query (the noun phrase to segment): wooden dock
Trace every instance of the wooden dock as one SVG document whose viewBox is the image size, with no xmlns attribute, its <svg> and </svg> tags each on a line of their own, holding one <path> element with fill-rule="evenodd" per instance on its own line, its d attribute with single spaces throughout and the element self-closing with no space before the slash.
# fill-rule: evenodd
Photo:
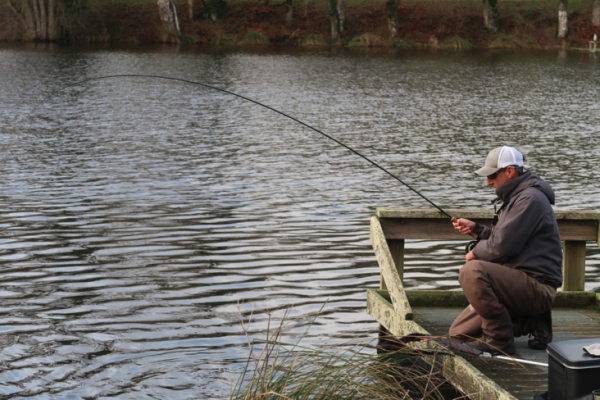
<svg viewBox="0 0 600 400">
<path fill-rule="evenodd" d="M 381 289 L 368 291 L 367 310 L 380 324 L 380 333 L 402 336 L 412 333 L 425 333 L 435 335 L 447 335 L 449 326 L 468 303 L 462 291 L 420 290 L 416 291 L 404 290 L 402 282 L 404 263 L 404 240 L 409 239 L 466 240 L 464 236 L 456 232 L 446 216 L 434 210 L 377 209 L 377 215 L 371 219 L 371 240 L 381 271 Z M 553 306 L 553 328 L 555 341 L 600 337 L 600 295 L 593 292 L 584 292 L 585 274 L 585 241 L 598 241 L 600 213 L 589 211 L 555 211 L 563 244 L 564 261 L 563 266 L 564 283 Z M 442 363 L 442 374 L 464 394 L 473 399 L 532 399 L 535 394 L 540 394 L 547 391 L 547 368 L 480 358 L 469 360 L 459 357 L 450 357 Z M 467 218 L 489 226 L 493 217 L 493 212 L 474 210 L 447 210 L 450 214 L 460 218 Z M 526 337 L 516 339 L 518 358 L 547 362 L 547 352 L 528 349 Z M 416 346 L 435 348 L 440 345 L 432 341 L 422 342 Z"/>
</svg>

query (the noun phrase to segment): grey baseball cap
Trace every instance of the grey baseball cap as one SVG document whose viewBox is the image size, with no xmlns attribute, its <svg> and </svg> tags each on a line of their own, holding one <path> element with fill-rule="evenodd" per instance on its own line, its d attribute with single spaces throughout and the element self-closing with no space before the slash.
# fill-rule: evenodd
<svg viewBox="0 0 600 400">
<path fill-rule="evenodd" d="M 475 174 L 486 177 L 508 166 L 514 166 L 523 167 L 523 155 L 513 147 L 503 146 L 495 149 L 490 152 L 487 157 L 484 166 L 476 171 Z"/>
</svg>

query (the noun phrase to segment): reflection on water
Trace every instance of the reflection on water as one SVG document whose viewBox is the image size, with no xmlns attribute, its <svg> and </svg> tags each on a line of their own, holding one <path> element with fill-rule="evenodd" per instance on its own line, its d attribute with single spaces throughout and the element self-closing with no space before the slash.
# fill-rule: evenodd
<svg viewBox="0 0 600 400">
<path fill-rule="evenodd" d="M 184 84 L 139 78 L 105 80 L 61 90 L 68 84 L 94 76 L 132 73 L 164 75 L 212 84 L 268 104 L 334 136 L 397 173 L 444 208 L 486 208 L 493 194 L 471 173 L 491 148 L 504 143 L 522 148 L 529 166 L 555 186 L 558 209 L 600 209 L 596 184 L 599 167 L 600 79 L 598 58 L 585 54 L 491 52 L 420 52 L 324 50 L 208 50 L 162 46 L 126 48 L 90 48 L 4 45 L 0 50 L 0 143 L 2 147 L 0 169 L 0 344 L 0 394 L 17 398 L 223 398 L 247 356 L 245 337 L 237 313 L 265 307 L 280 315 L 283 308 L 293 305 L 290 339 L 298 336 L 325 302 L 324 314 L 310 330 L 309 343 L 329 338 L 374 337 L 375 323 L 365 312 L 366 289 L 377 287 L 380 279 L 369 242 L 368 219 L 377 207 L 425 208 L 424 201 L 346 150 L 287 119 L 236 98 Z M 463 242 L 408 241 L 405 278 L 407 287 L 458 289 L 457 272 L 462 260 Z M 586 288 L 595 288 L 600 280 L 598 247 L 589 243 Z M 266 328 L 267 314 L 256 312 L 250 334 L 260 336 Z"/>
</svg>

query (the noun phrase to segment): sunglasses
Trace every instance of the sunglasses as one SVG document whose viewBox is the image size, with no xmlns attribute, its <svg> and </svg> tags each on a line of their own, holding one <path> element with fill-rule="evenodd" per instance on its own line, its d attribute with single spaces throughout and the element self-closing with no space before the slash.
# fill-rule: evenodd
<svg viewBox="0 0 600 400">
<path fill-rule="evenodd" d="M 487 178 L 493 180 L 494 178 L 495 180 L 497 176 L 500 172 L 505 170 L 507 168 L 503 168 L 499 170 L 492 174 L 487 176 Z"/>
</svg>

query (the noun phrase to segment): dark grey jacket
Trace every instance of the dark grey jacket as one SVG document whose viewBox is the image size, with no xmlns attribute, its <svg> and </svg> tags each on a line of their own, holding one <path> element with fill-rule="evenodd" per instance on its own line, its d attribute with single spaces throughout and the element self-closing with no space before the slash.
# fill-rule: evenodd
<svg viewBox="0 0 600 400">
<path fill-rule="evenodd" d="M 481 260 L 497 263 L 521 270 L 538 281 L 556 288 L 562 286 L 562 247 L 555 215 L 551 206 L 555 199 L 553 189 L 544 181 L 529 171 L 516 179 L 496 187 L 496 193 L 503 202 L 503 206 L 495 230 L 479 225 L 474 230 L 482 239 L 473 250 L 473 254 Z"/>
</svg>

